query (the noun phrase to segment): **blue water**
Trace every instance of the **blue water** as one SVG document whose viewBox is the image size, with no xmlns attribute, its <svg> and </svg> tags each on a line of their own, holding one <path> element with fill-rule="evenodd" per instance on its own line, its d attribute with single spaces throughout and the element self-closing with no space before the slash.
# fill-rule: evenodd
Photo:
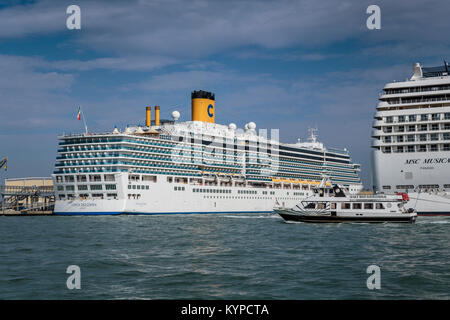
<svg viewBox="0 0 450 320">
<path fill-rule="evenodd" d="M 419 217 L 416 224 L 320 224 L 286 223 L 278 217 L 265 214 L 235 215 L 104 216 L 40 217 L 0 217 L 0 299 L 446 299 L 450 298 L 450 217 Z M 381 268 L 381 290 L 369 290 L 366 285 L 367 277 L 366 268 L 373 263 Z M 66 286 L 68 265 L 78 265 L 81 270 L 81 290 L 69 290 Z"/>
</svg>

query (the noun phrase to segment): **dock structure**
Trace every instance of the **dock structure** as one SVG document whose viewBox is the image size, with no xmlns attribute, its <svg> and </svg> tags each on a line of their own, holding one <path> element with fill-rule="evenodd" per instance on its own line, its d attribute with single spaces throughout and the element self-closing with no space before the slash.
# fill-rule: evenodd
<svg viewBox="0 0 450 320">
<path fill-rule="evenodd" d="M 7 179 L 5 185 L 0 186 L 0 215 L 49 215 L 53 214 L 54 204 L 55 200 L 53 184 L 50 178 L 22 178 L 18 179 Z"/>
</svg>

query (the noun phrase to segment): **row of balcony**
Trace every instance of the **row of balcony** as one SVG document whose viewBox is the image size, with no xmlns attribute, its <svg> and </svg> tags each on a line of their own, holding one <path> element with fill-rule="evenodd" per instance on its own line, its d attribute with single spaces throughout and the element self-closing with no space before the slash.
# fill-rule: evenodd
<svg viewBox="0 0 450 320">
<path fill-rule="evenodd" d="M 409 134 L 416 134 L 417 132 L 421 133 L 426 132 L 441 133 L 445 133 L 450 131 L 450 124 L 448 125 L 438 127 L 432 126 L 424 128 L 420 126 L 414 127 L 409 127 L 409 126 L 402 128 L 395 127 L 394 129 L 391 128 L 389 129 L 385 127 L 384 126 L 383 130 L 375 128 L 374 127 L 371 131 L 371 136 L 374 137 L 382 136 L 387 135 L 401 135 L 406 133 Z"/>
<path fill-rule="evenodd" d="M 410 145 L 429 144 L 437 144 L 450 145 L 450 140 L 436 140 L 418 141 L 420 140 L 414 141 L 408 141 L 398 142 L 394 141 L 390 142 L 386 142 L 376 139 L 372 141 L 372 147 L 378 147 L 394 145 L 400 145 L 398 144 L 405 145 Z"/>
<path fill-rule="evenodd" d="M 427 90 L 424 88 L 420 88 L 420 90 L 414 90 L 417 88 L 397 89 L 389 89 L 385 92 L 381 92 L 379 96 L 381 100 L 385 100 L 395 98 L 399 98 L 415 96 L 427 96 L 439 94 L 439 95 L 446 94 L 450 94 L 450 86 L 444 85 L 446 86 L 439 87 L 439 89 L 431 90 Z"/>
</svg>

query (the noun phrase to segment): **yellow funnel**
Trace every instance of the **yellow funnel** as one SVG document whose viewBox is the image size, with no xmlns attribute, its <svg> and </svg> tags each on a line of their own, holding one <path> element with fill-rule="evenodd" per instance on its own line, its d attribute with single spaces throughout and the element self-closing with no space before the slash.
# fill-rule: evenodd
<svg viewBox="0 0 450 320">
<path fill-rule="evenodd" d="M 206 91 L 198 90 L 200 91 L 193 91 L 191 94 L 192 104 L 191 111 L 192 121 L 200 121 L 204 122 L 215 123 L 215 98 L 214 94 Z"/>
<path fill-rule="evenodd" d="M 149 127 L 151 126 L 151 107 L 146 107 L 146 126 Z"/>
<path fill-rule="evenodd" d="M 155 106 L 155 126 L 159 126 L 160 124 L 160 108 L 159 106 Z"/>
</svg>

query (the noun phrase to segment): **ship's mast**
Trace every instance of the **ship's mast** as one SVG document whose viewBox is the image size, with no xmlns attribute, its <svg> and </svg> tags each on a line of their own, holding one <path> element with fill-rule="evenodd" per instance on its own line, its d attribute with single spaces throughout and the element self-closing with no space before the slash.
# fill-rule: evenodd
<svg viewBox="0 0 450 320">
<path fill-rule="evenodd" d="M 317 139 L 318 135 L 317 134 L 318 128 L 314 128 L 310 127 L 308 130 L 310 135 L 308 139 L 310 142 L 315 143 L 317 142 Z"/>
</svg>

